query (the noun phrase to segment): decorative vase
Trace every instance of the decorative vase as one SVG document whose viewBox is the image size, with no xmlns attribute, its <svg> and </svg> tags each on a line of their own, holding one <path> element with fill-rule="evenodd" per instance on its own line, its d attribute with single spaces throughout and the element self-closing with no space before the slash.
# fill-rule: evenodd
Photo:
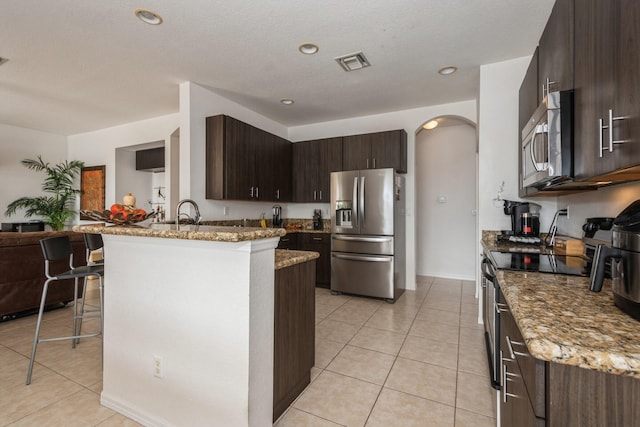
<svg viewBox="0 0 640 427">
<path fill-rule="evenodd" d="M 123 197 L 123 204 L 126 206 L 135 207 L 136 203 L 136 199 L 135 196 L 131 195 L 133 194 L 129 192 Z"/>
</svg>

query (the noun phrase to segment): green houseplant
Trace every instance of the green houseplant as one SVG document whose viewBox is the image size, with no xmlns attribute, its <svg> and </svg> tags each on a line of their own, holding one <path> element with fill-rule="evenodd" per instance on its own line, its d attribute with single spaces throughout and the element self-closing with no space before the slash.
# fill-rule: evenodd
<svg viewBox="0 0 640 427">
<path fill-rule="evenodd" d="M 82 191 L 74 185 L 74 181 L 84 164 L 80 161 L 64 161 L 52 166 L 42 160 L 40 155 L 37 160 L 25 159 L 20 162 L 29 169 L 39 172 L 45 172 L 47 176 L 42 185 L 42 189 L 47 195 L 36 197 L 22 197 L 10 203 L 7 207 L 5 215 L 11 216 L 19 209 L 25 209 L 25 217 L 39 216 L 43 218 L 45 223 L 55 231 L 62 230 L 69 219 L 75 215 L 73 208 L 76 196 Z"/>
</svg>

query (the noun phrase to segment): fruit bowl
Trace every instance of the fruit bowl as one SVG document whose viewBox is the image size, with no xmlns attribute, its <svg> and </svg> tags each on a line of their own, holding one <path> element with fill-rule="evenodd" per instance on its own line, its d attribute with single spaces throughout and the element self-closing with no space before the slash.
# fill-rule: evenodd
<svg viewBox="0 0 640 427">
<path fill-rule="evenodd" d="M 81 210 L 80 212 L 84 215 L 94 220 L 120 225 L 131 225 L 156 216 L 156 211 L 152 211 L 143 215 L 132 215 L 122 212 L 113 213 L 109 210 Z"/>
</svg>

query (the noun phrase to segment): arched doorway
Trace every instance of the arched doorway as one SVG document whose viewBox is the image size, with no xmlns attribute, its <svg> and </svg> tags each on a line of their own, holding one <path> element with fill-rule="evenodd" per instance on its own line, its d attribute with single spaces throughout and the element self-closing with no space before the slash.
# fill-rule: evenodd
<svg viewBox="0 0 640 427">
<path fill-rule="evenodd" d="M 416 135 L 416 275 L 421 276 L 429 276 L 468 280 L 475 280 L 476 275 L 477 203 L 477 140 L 476 125 L 465 118 L 454 116 L 447 116 L 427 120 L 425 124 L 433 120 L 438 122 L 438 126 L 430 130 L 422 128 Z"/>
</svg>

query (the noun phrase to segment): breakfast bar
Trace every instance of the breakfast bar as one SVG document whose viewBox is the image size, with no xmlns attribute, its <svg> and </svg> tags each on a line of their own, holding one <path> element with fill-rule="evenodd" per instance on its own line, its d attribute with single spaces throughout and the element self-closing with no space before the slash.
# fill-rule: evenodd
<svg viewBox="0 0 640 427">
<path fill-rule="evenodd" d="M 273 228 L 250 228 L 180 225 L 156 225 L 152 228 L 105 225 L 75 226 L 73 231 L 102 234 L 105 246 L 105 305 L 104 356 L 102 404 L 146 425 L 204 425 L 263 426 L 272 424 L 274 344 L 274 262 L 285 266 L 317 257 L 316 253 L 293 253 L 275 257 L 275 247 L 286 230 Z"/>
</svg>

